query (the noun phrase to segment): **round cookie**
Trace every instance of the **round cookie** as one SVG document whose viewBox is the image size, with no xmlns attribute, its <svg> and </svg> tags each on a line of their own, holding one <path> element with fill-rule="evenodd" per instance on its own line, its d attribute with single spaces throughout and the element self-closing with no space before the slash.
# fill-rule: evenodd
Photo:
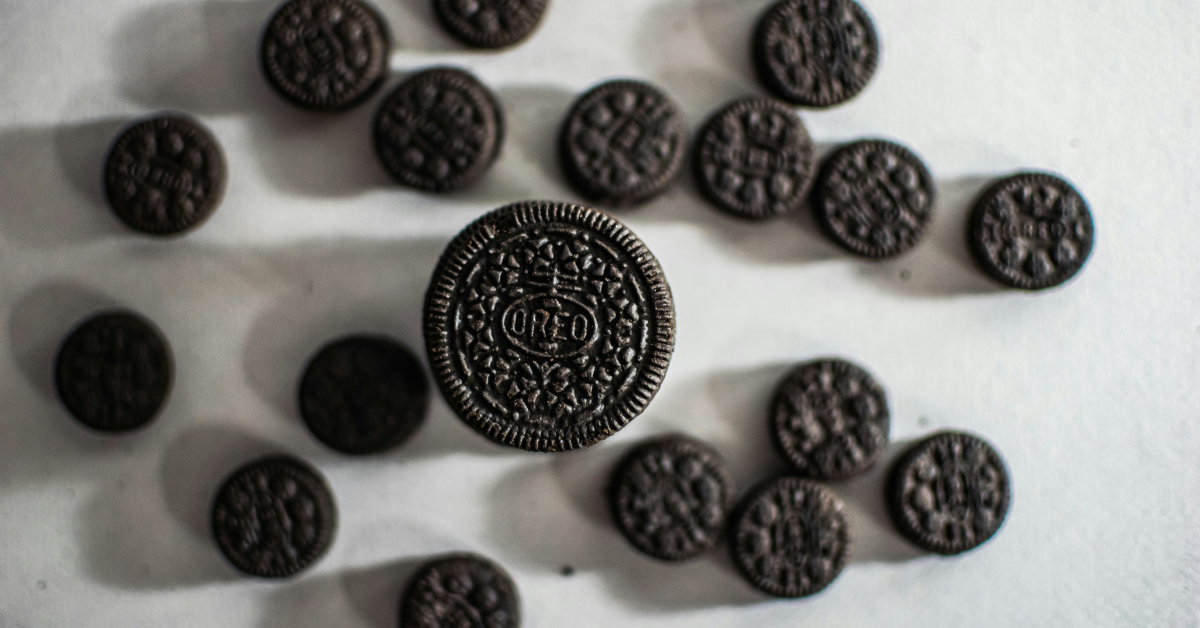
<svg viewBox="0 0 1200 628">
<path fill-rule="evenodd" d="M 1003 460 L 987 442 L 975 436 L 958 432 L 942 432 L 925 439 L 908 450 L 891 469 L 887 493 L 888 506 L 897 529 L 914 544 L 928 551 L 948 555 L 969 551 L 987 541 L 999 530 L 1006 516 L 1010 500 L 1010 481 Z"/>
<path fill-rule="evenodd" d="M 796 210 L 804 203 L 816 174 L 815 146 L 802 121 L 792 110 L 777 101 L 761 98 L 747 98 L 735 101 L 713 115 L 698 135 L 695 143 L 693 163 L 698 185 L 705 197 L 719 209 L 736 217 L 752 220 L 766 219 Z"/>
<path fill-rule="evenodd" d="M 232 565 L 245 574 L 267 578 L 289 577 L 307 568 L 329 550 L 336 528 L 337 514 L 333 497 L 323 477 L 306 463 L 289 456 L 270 456 L 250 463 L 232 473 L 218 490 L 211 509 L 211 526 L 217 546 Z"/>
<path fill-rule="evenodd" d="M 878 64 L 879 42 L 871 19 L 862 7 L 852 0 L 782 0 L 770 8 L 761 18 L 754 37 L 753 54 L 760 82 L 776 96 L 793 104 L 815 108 L 829 108 L 855 97 L 869 82 Z"/>
<path fill-rule="evenodd" d="M 678 108 L 667 95 L 654 86 L 640 81 L 617 80 L 600 84 L 577 99 L 562 125 L 559 144 L 560 160 L 568 180 L 584 196 L 591 200 L 613 206 L 627 206 L 645 202 L 664 191 L 677 176 L 686 155 L 686 129 Z"/>
<path fill-rule="evenodd" d="M 72 415 L 85 426 L 103 432 L 126 432 L 145 426 L 157 416 L 172 387 L 174 366 L 169 346 L 158 330 L 147 320 L 133 312 L 107 312 L 92 316 L 77 326 L 63 342 L 58 351 L 55 364 L 55 383 L 60 400 Z"/>
<path fill-rule="evenodd" d="M 504 135 L 504 124 L 501 106 L 490 90 L 469 73 L 453 68 L 434 68 L 415 74 L 399 85 L 385 98 L 376 115 L 373 136 L 375 150 L 385 169 L 396 181 L 413 188 L 433 192 L 444 192 L 466 187 L 478 180 L 491 166 L 499 154 Z"/>
<path fill-rule="evenodd" d="M 667 370 L 674 343 L 675 324 L 673 298 L 656 258 L 632 232 L 616 220 L 591 208 L 556 202 L 530 201 L 502 207 L 473 222 L 448 245 L 435 270 L 426 295 L 424 313 L 425 342 L 435 381 L 454 412 L 475 430 L 498 443 L 535 451 L 561 451 L 589 446 L 615 433 L 641 413 L 656 393 Z"/>
<path fill-rule="evenodd" d="M 390 48 L 386 24 L 374 8 L 360 0 L 290 0 L 280 6 L 268 21 L 263 33 L 260 48 L 260 64 L 269 85 L 286 100 L 299 107 L 313 111 L 334 112 L 346 110 L 366 100 L 381 86 L 387 74 Z"/>
<path fill-rule="evenodd" d="M 444 28 L 459 41 L 471 47 L 487 49 L 496 49 L 515 45 L 530 36 L 539 25 L 549 5 L 549 0 L 433 0 L 434 11 Z"/>
<path fill-rule="evenodd" d="M 225 190 L 227 173 L 225 160 L 221 148 L 210 132 L 195 119 L 177 114 L 165 114 L 134 123 L 120 134 L 109 149 L 103 175 L 104 193 L 114 214 L 130 228 L 149 235 L 166 236 L 177 235 L 196 227 L 208 218 L 220 204 Z"/>
<path fill-rule="evenodd" d="M 1009 287 L 1025 290 L 1041 290 L 1061 285 L 1076 275 L 1087 261 L 1093 247 L 1094 229 L 1091 213 L 1086 202 L 1073 186 L 1059 177 L 1044 173 L 1020 173 L 995 182 L 976 200 L 969 223 L 968 236 L 969 246 L 978 265 L 986 274 Z"/>
<path fill-rule="evenodd" d="M 613 473 L 608 490 L 610 510 L 618 529 L 639 551 L 663 561 L 679 561 L 693 557 L 713 547 L 719 540 L 735 497 L 734 483 L 725 462 L 713 449 L 698 441 L 684 436 L 670 436 L 641 445 L 625 457 Z"/>
<path fill-rule="evenodd" d="M 505 570 L 490 560 L 476 554 L 457 554 L 435 560 L 423 566 L 410 582 L 401 600 L 399 628 L 481 627 L 488 628 L 517 628 L 520 624 L 520 600 L 515 584 Z"/>
<path fill-rule="evenodd" d="M 382 452 L 394 448 L 412 436 L 424 420 L 428 407 L 429 387 L 419 360 L 402 344 L 383 336 L 351 335 L 326 344 L 309 362 L 299 385 L 299 411 L 311 433 L 327 446 L 342 453 L 358 455 Z"/>
</svg>

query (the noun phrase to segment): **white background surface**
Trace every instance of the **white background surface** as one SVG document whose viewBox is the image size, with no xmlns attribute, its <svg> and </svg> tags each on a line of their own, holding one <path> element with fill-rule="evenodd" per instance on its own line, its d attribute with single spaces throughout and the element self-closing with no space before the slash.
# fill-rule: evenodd
<svg viewBox="0 0 1200 628">
<path fill-rule="evenodd" d="M 700 201 L 686 175 L 669 195 L 644 208 L 619 214 L 658 256 L 675 293 L 678 346 L 666 382 L 645 414 L 601 446 L 565 455 L 534 455 L 492 446 L 456 420 L 439 397 L 416 440 L 389 454 L 364 460 L 334 455 L 313 441 L 296 415 L 292 394 L 304 359 L 328 338 L 350 331 L 385 331 L 419 348 L 420 301 L 434 262 L 448 239 L 473 218 L 510 200 L 575 198 L 557 169 L 553 135 L 574 94 L 603 79 L 627 75 L 653 80 L 676 96 L 692 127 L 732 97 L 759 92 L 748 62 L 748 37 L 763 0 L 556 0 L 535 38 L 508 53 L 466 53 L 440 32 L 425 0 L 378 0 L 398 43 L 391 63 L 396 73 L 436 63 L 466 65 L 499 93 L 511 125 L 504 156 L 484 181 L 465 193 L 434 198 L 391 185 L 369 151 L 368 127 L 379 97 L 343 116 L 323 117 L 292 110 L 266 88 L 255 67 L 256 37 L 274 1 L 0 0 L 0 625 L 4 627 L 155 626 L 393 626 L 398 593 L 416 560 L 448 550 L 482 551 L 511 569 L 524 598 L 525 626 L 1196 626 L 1200 619 L 1200 247 L 1200 141 L 1200 4 L 1186 0 L 874 0 L 868 3 L 885 49 L 874 81 L 852 104 L 803 117 L 821 147 L 877 134 L 904 141 L 926 159 L 940 187 L 935 227 L 918 250 L 898 261 L 875 265 L 851 259 L 823 240 L 806 215 L 753 225 L 726 219 Z M 770 391 L 790 364 L 822 354 L 849 357 L 872 370 L 889 391 L 896 444 L 946 426 L 986 435 L 1010 463 L 1015 498 L 1003 531 L 979 551 L 949 559 L 920 554 L 893 532 L 882 505 L 883 469 L 835 487 L 853 514 L 854 560 L 826 593 L 801 601 L 767 601 L 740 581 L 722 549 L 682 566 L 660 565 L 633 552 L 608 521 L 599 491 L 615 458 L 644 436 L 679 429 L 716 444 L 744 488 L 783 468 L 766 440 L 765 410 Z M 293 451 L 327 474 L 341 511 L 340 529 L 330 554 L 302 577 L 281 583 L 242 579 L 220 559 L 205 526 L 211 490 L 237 464 L 267 450 Z M 195 113 L 217 133 L 232 171 L 225 203 L 205 226 L 182 240 L 153 241 L 121 229 L 99 198 L 100 159 L 113 134 L 128 118 L 164 108 Z M 1000 291 L 971 266 L 962 235 L 969 201 L 990 177 L 1029 166 L 1063 172 L 1091 203 L 1099 240 L 1086 270 L 1063 289 L 1032 295 Z M 139 309 L 163 328 L 173 348 L 179 376 L 168 406 L 152 427 L 134 436 L 107 438 L 84 431 L 57 405 L 50 382 L 51 357 L 62 335 L 85 313 L 104 304 Z"/>
</svg>

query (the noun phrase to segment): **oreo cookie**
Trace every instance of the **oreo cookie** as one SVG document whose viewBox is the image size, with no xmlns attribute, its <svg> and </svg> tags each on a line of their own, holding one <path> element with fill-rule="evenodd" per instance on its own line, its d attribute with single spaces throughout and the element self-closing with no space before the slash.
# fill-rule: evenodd
<svg viewBox="0 0 1200 628">
<path fill-rule="evenodd" d="M 299 411 L 311 433 L 324 444 L 339 452 L 356 455 L 378 453 L 394 448 L 412 436 L 424 420 L 428 408 L 429 390 L 423 368 L 415 355 L 400 343 L 382 336 L 354 335 L 339 339 L 326 345 L 309 361 L 299 386 Z"/>
<path fill-rule="evenodd" d="M 444 28 L 459 41 L 471 47 L 487 49 L 496 49 L 512 46 L 528 38 L 539 25 L 549 5 L 549 0 L 433 0 L 434 11 Z"/>
<path fill-rule="evenodd" d="M 224 195 L 227 173 L 223 152 L 212 134 L 196 120 L 179 114 L 164 114 L 136 122 L 123 131 L 109 149 L 103 175 L 104 193 L 114 214 L 130 228 L 149 235 L 164 236 L 178 235 L 196 227 L 207 219 L 218 207 Z"/>
<path fill-rule="evenodd" d="M 270 18 L 264 30 L 260 46 L 260 63 L 268 84 L 285 99 L 296 106 L 313 111 L 334 112 L 346 110 L 366 100 L 381 86 L 388 70 L 390 43 L 385 22 L 373 7 L 360 0 L 290 0 L 281 5 Z"/>
<path fill-rule="evenodd" d="M 373 136 L 375 150 L 385 169 L 396 181 L 413 188 L 433 192 L 444 192 L 467 187 L 484 175 L 498 157 L 504 139 L 504 121 L 501 105 L 489 89 L 468 72 L 452 68 L 434 68 L 415 74 L 396 87 L 384 100 L 375 118 Z"/>
<path fill-rule="evenodd" d="M 520 601 L 516 586 L 505 570 L 487 558 L 474 554 L 456 554 L 434 560 L 423 566 L 410 582 L 400 603 L 399 628 L 459 627 L 514 628 L 520 626 Z"/>
<path fill-rule="evenodd" d="M 102 432 L 126 432 L 143 427 L 155 418 L 164 404 L 172 387 L 174 366 L 169 346 L 158 330 L 147 320 L 134 312 L 119 311 L 96 314 L 79 324 L 64 340 L 57 354 L 55 365 L 55 384 L 60 399 L 69 412 L 83 425 Z"/>
<path fill-rule="evenodd" d="M 677 176 L 686 154 L 686 128 L 676 105 L 658 88 L 640 81 L 618 80 L 600 84 L 581 96 L 572 107 L 561 129 L 559 146 L 561 163 L 568 180 L 585 198 L 608 205 L 627 206 L 644 202 L 663 192 Z"/>
</svg>

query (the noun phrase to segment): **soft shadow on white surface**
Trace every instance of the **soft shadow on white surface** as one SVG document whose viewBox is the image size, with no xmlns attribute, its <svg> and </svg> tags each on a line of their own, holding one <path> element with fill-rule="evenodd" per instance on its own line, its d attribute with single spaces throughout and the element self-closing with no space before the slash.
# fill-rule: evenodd
<svg viewBox="0 0 1200 628">
<path fill-rule="evenodd" d="M 28 246 L 82 245 L 127 233 L 110 211 L 101 191 L 102 164 L 108 146 L 119 129 L 129 121 L 124 118 L 108 118 L 92 122 L 51 127 L 0 129 L 0 162 L 5 170 L 0 175 L 0 195 L 5 203 L 0 215 L 0 230 L 5 240 Z"/>
<path fill-rule="evenodd" d="M 411 579 L 426 562 L 436 559 L 436 555 L 414 556 L 368 567 L 346 570 L 340 576 L 340 581 L 347 597 L 357 614 L 373 628 L 392 628 L 397 625 L 401 598 Z"/>
</svg>

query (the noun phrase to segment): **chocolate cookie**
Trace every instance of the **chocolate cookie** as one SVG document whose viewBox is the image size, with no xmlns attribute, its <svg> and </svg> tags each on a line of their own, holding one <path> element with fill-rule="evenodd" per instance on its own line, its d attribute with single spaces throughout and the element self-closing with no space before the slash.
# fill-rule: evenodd
<svg viewBox="0 0 1200 628">
<path fill-rule="evenodd" d="M 818 108 L 832 107 L 856 96 L 870 80 L 878 64 L 879 48 L 877 36 L 871 19 L 861 6 L 852 0 L 782 0 L 771 7 L 761 18 L 754 37 L 753 54 L 759 77 L 764 86 L 780 98 L 797 105 Z"/>
<path fill-rule="evenodd" d="M 637 237 L 619 222 L 594 209 L 562 203 L 530 201 L 499 208 L 472 223 L 449 244 L 436 269 L 426 295 L 424 314 L 425 341 L 434 378 L 452 409 L 469 425 L 495 442 L 534 451 L 561 451 L 589 446 L 615 433 L 643 411 L 657 391 L 666 372 L 674 344 L 675 322 L 672 296 L 657 260 Z"/>
<path fill-rule="evenodd" d="M 530 36 L 540 23 L 550 0 L 433 0 L 434 12 L 446 30 L 457 39 L 470 47 L 492 49 L 507 47 L 518 43 Z"/>
<path fill-rule="evenodd" d="M 800 475 L 821 480 L 846 479 L 863 473 L 873 465 L 888 444 L 889 412 L 884 391 L 864 369 L 843 360 L 827 359 L 801 364 L 788 375 L 779 386 L 773 404 L 771 425 L 773 438 L 779 449 Z"/>
<path fill-rule="evenodd" d="M 385 23 L 373 7 L 359 0 L 290 0 L 277 9 L 264 30 L 260 48 L 260 59 L 264 74 L 271 87 L 292 104 L 309 110 L 333 112 L 348 109 L 364 101 L 380 87 L 388 70 L 390 43 Z"/>
<path fill-rule="evenodd" d="M 132 312 L 109 312 L 95 315 L 85 320 L 68 335 L 58 351 L 55 367 L 55 383 L 61 401 L 71 414 L 86 427 L 105 432 L 124 432 L 142 427 L 156 417 L 170 391 L 173 380 L 173 363 L 170 349 L 158 330 L 149 321 Z"/>
<path fill-rule="evenodd" d="M 368 454 L 386 451 L 407 440 L 423 422 L 428 406 L 428 384 L 420 362 L 404 345 L 382 336 L 353 335 L 327 344 L 309 361 L 299 387 L 299 407 L 301 415 L 313 435 L 333 449 L 348 454 Z"/>
<path fill-rule="evenodd" d="M 970 247 L 979 266 L 990 276 L 1009 287 L 1026 290 L 1039 290 L 1057 286 L 1071 279 L 1083 266 L 1092 250 L 1094 235 L 1092 218 L 1087 203 L 1071 185 L 1057 176 L 1041 173 L 1021 173 L 1000 180 L 986 190 L 976 201 L 970 221 L 968 237 Z"/>
<path fill-rule="evenodd" d="M 516 628 L 520 625 L 520 600 L 515 584 L 503 568 L 484 557 L 472 554 L 459 554 L 435 560 L 425 565 L 409 584 L 401 602 L 399 628 L 441 628 L 445 627 Z"/>
<path fill-rule="evenodd" d="M 320 473 L 298 459 L 287 456 L 271 456 L 250 463 L 231 474 L 218 491 L 212 506 L 211 525 L 217 546 L 234 567 L 249 575 L 270 578 L 289 577 L 307 568 L 325 553 L 332 542 L 336 526 L 337 513 L 331 492 Z"/>
<path fill-rule="evenodd" d="M 668 96 L 652 85 L 638 81 L 621 80 L 607 82 L 595 87 L 578 99 L 567 116 L 560 134 L 560 159 L 568 179 L 581 194 L 594 201 L 616 206 L 632 205 L 646 201 L 665 190 L 678 174 L 686 153 L 686 128 L 677 107 Z"/>
<path fill-rule="evenodd" d="M 226 164 L 220 147 L 209 131 L 196 120 L 176 114 L 158 116 L 135 123 L 122 132 L 114 142 L 107 156 L 103 179 L 106 198 L 116 216 L 131 228 L 147 234 L 164 236 L 178 234 L 197 226 L 211 215 L 222 199 L 226 182 Z"/>
<path fill-rule="evenodd" d="M 501 106 L 489 89 L 468 72 L 450 68 L 436 68 L 418 73 L 401 84 L 387 96 L 376 115 L 373 134 L 375 150 L 386 170 L 400 183 L 426 191 L 443 192 L 468 186 L 482 176 L 495 161 L 503 141 L 504 125 Z"/>
<path fill-rule="evenodd" d="M 828 586 L 842 571 L 848 556 L 849 534 L 843 504 L 829 488 L 809 480 L 786 476 L 761 483 L 741 502 L 730 524 L 732 557 L 740 572 L 755 587 L 772 596 L 794 598 L 814 594 Z"/>
<path fill-rule="evenodd" d="M 925 233 L 932 220 L 936 191 L 934 181 L 925 166 L 915 154 L 898 144 L 880 140 L 865 140 L 843 146 L 826 159 L 815 185 L 813 209 L 816 220 L 830 238 L 844 249 L 861 256 L 878 259 L 897 256 L 913 248 Z"/>
<path fill-rule="evenodd" d="M 928 551 L 948 555 L 966 552 L 989 540 L 1000 528 L 1007 513 L 1010 499 L 1010 483 L 1004 463 L 995 450 L 981 438 L 958 432 L 942 432 L 928 438 L 914 446 L 901 457 L 891 471 L 887 494 L 889 509 L 897 529 L 914 544 Z"/>
<path fill-rule="evenodd" d="M 736 217 L 755 220 L 765 219 L 795 210 L 804 203 L 816 172 L 815 147 L 803 123 L 795 113 L 781 103 L 763 98 L 748 98 L 733 102 L 714 115 L 699 134 L 695 148 L 694 166 L 700 190 L 716 207 Z"/>
<path fill-rule="evenodd" d="M 713 547 L 719 540 L 735 496 L 734 484 L 724 461 L 714 450 L 699 441 L 681 436 L 671 436 L 642 445 L 626 456 L 613 473 L 608 490 L 610 509 L 619 530 L 636 548 L 646 554 L 663 561 L 678 561 L 693 557 Z"/>
</svg>

